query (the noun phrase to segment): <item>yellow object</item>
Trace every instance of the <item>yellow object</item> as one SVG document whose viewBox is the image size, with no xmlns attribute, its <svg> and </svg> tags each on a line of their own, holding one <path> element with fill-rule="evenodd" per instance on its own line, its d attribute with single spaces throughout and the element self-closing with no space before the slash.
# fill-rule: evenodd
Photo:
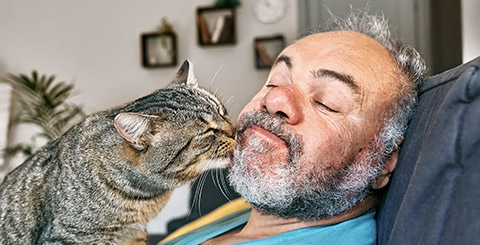
<svg viewBox="0 0 480 245">
<path fill-rule="evenodd" d="M 195 220 L 181 227 L 161 241 L 161 243 L 168 241 L 184 234 L 197 228 L 212 222 L 235 212 L 245 209 L 250 208 L 250 204 L 240 197 L 234 200 L 222 205 L 206 215 Z"/>
</svg>

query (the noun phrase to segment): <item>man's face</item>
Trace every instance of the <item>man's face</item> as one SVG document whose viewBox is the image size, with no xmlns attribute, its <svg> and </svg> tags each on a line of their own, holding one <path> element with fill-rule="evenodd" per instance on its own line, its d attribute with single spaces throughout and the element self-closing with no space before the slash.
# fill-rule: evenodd
<svg viewBox="0 0 480 245">
<path fill-rule="evenodd" d="M 376 137 L 384 125 L 385 115 L 393 108 L 393 104 L 403 90 L 404 83 L 395 80 L 395 65 L 387 50 L 374 40 L 364 35 L 352 32 L 327 32 L 306 37 L 289 46 L 280 54 L 269 75 L 266 84 L 245 107 L 240 115 L 239 126 L 239 139 L 232 164 L 230 178 L 237 191 L 261 210 L 274 213 L 281 205 L 293 206 L 319 200 L 300 200 L 306 196 L 310 196 L 325 192 L 322 196 L 330 195 L 338 196 L 340 192 L 350 192 L 349 197 L 356 193 L 368 191 L 371 179 L 361 175 L 378 175 L 378 159 L 374 157 L 380 146 L 375 143 Z M 364 192 L 347 205 L 351 206 L 364 199 Z M 346 201 L 337 199 L 323 205 Z M 330 216 L 339 210 L 318 216 Z M 279 216 L 290 216 L 286 210 Z M 333 189 L 335 193 L 327 193 Z"/>
</svg>

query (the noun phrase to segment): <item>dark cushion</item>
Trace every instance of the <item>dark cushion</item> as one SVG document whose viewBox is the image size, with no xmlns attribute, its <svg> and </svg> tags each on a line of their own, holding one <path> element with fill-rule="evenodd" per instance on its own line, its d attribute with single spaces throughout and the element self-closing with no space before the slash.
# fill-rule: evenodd
<svg viewBox="0 0 480 245">
<path fill-rule="evenodd" d="M 438 75 L 426 79 L 419 95 L 419 106 L 409 126 L 389 188 L 378 213 L 378 244 L 471 244 L 480 241 L 480 76 L 479 72 L 480 57 L 472 61 Z"/>
</svg>

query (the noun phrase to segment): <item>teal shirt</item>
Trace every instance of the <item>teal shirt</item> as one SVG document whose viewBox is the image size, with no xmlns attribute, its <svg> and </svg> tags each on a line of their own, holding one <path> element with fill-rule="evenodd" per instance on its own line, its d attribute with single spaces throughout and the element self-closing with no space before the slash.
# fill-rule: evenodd
<svg viewBox="0 0 480 245">
<path fill-rule="evenodd" d="M 300 245 L 315 244 L 355 245 L 372 244 L 376 244 L 376 222 L 374 218 L 375 212 L 371 211 L 354 219 L 331 225 L 316 226 L 295 230 L 267 238 L 236 243 L 238 245 L 257 245 L 296 244 Z M 237 212 L 220 219 L 180 236 L 165 243 L 159 243 L 165 245 L 175 244 L 178 245 L 196 245 L 243 225 L 247 222 L 250 215 L 250 210 L 246 209 Z"/>
</svg>

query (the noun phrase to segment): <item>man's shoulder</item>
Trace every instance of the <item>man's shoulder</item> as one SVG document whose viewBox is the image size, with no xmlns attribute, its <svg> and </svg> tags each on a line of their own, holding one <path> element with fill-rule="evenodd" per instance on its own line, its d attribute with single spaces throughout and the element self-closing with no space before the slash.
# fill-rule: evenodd
<svg viewBox="0 0 480 245">
<path fill-rule="evenodd" d="M 370 211 L 356 218 L 335 224 L 315 226 L 291 231 L 274 236 L 262 239 L 246 241 L 237 243 L 239 245 L 248 245 L 301 244 L 319 244 L 320 241 L 323 244 L 337 244 L 341 245 L 354 244 L 376 244 L 376 230 L 375 211 Z M 242 225 L 246 222 L 251 210 L 247 207 L 236 211 L 197 228 L 167 242 L 161 244 L 189 244 L 201 242 L 208 240 L 222 233 L 227 232 L 234 226 Z"/>
<path fill-rule="evenodd" d="M 291 231 L 275 236 L 268 238 L 238 244 L 256 244 L 260 245 L 265 244 L 318 244 L 335 244 L 339 245 L 356 244 L 376 244 L 376 229 L 375 212 L 371 211 L 356 218 L 339 223 L 330 225 L 315 226 Z"/>
</svg>

